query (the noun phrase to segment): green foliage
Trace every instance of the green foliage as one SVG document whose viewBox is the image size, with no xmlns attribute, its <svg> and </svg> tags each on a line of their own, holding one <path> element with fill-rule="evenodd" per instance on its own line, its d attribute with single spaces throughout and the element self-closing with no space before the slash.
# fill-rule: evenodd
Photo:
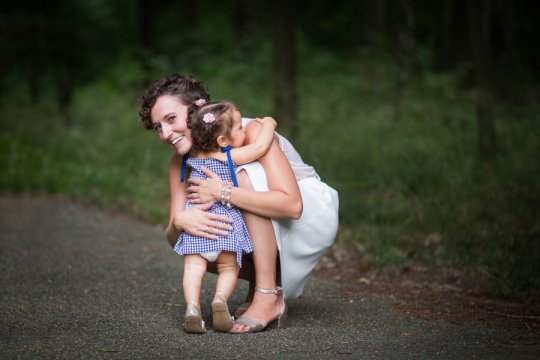
<svg viewBox="0 0 540 360">
<path fill-rule="evenodd" d="M 395 70 L 388 58 L 361 54 L 346 61 L 319 50 L 315 51 L 303 42 L 300 54 L 300 137 L 292 140 L 307 163 L 314 165 L 322 178 L 340 192 L 341 224 L 337 242 L 356 244 L 364 248 L 369 259 L 376 264 L 396 263 L 418 258 L 462 268 L 485 277 L 496 292 L 508 292 L 519 288 L 540 286 L 540 236 L 538 204 L 540 200 L 538 156 L 540 152 L 538 105 L 531 100 L 516 106 L 502 102 L 496 107 L 499 154 L 492 162 L 482 163 L 476 157 L 476 125 L 473 105 L 474 94 L 459 87 L 458 77 L 452 74 L 438 75 L 427 72 L 408 85 L 403 97 L 404 107 L 399 122 L 394 118 Z M 167 167 L 170 151 L 137 122 L 138 92 L 145 77 L 140 64 L 126 57 L 120 60 L 97 80 L 76 90 L 71 111 L 72 125 L 67 126 L 63 114 L 50 99 L 55 94 L 43 95 L 40 101 L 32 103 L 23 84 L 3 96 L 0 114 L 0 188 L 4 191 L 60 194 L 124 211 L 147 221 L 165 223 L 168 217 Z M 212 91 L 213 99 L 226 98 L 235 101 L 245 116 L 271 115 L 270 47 L 264 45 L 247 61 L 238 61 L 237 54 L 189 58 L 199 50 L 188 51 L 176 59 L 155 58 L 154 77 L 181 70 L 204 80 Z M 533 87 L 528 98 L 535 99 Z"/>
<path fill-rule="evenodd" d="M 136 97 L 132 90 L 127 93 L 107 82 L 97 82 L 93 85 L 79 90 L 75 97 L 72 113 L 76 125 L 70 127 L 66 126 L 62 113 L 56 109 L 49 109 L 45 107 L 3 106 L 0 143 L 0 165 L 3 170 L 0 186 L 5 189 L 17 192 L 44 192 L 70 195 L 74 198 L 116 208 L 142 218 L 157 220 L 166 218 L 168 201 L 166 179 L 163 175 L 166 169 L 167 149 L 160 147 L 153 134 L 143 131 L 142 125 L 137 124 Z"/>
<path fill-rule="evenodd" d="M 315 166 L 323 178 L 340 191 L 341 225 L 338 241 L 360 244 L 372 261 L 381 264 L 400 262 L 418 258 L 459 267 L 486 278 L 493 290 L 504 293 L 523 287 L 538 286 L 540 277 L 539 211 L 535 205 L 540 197 L 538 157 L 540 146 L 538 136 L 538 106 L 534 101 L 522 102 L 518 108 L 511 103 L 499 103 L 496 109 L 499 146 L 498 155 L 492 162 L 482 163 L 476 156 L 477 126 L 475 118 L 474 93 L 459 88 L 458 76 L 427 73 L 405 89 L 403 113 L 398 123 L 393 118 L 393 69 L 385 59 L 363 57 L 361 61 L 345 63 L 324 55 L 310 62 L 306 58 L 302 82 L 302 135 L 296 142 L 304 157 Z"/>
</svg>

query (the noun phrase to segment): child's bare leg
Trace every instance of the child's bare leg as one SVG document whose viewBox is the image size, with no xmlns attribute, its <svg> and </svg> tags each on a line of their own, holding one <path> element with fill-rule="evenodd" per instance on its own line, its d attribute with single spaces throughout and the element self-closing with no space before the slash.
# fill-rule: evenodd
<svg viewBox="0 0 540 360">
<path fill-rule="evenodd" d="M 216 290 L 216 294 L 212 303 L 213 317 L 213 323 L 215 331 L 221 331 L 226 332 L 230 330 L 234 324 L 233 319 L 230 315 L 227 304 L 227 300 L 233 292 L 237 280 L 239 269 L 236 259 L 236 253 L 226 251 L 222 251 L 217 260 L 217 266 L 218 276 Z"/>
<path fill-rule="evenodd" d="M 193 303 L 200 309 L 200 296 L 202 280 L 207 268 L 207 262 L 204 258 L 197 254 L 189 254 L 184 256 L 184 266 L 183 287 L 186 304 Z"/>
<path fill-rule="evenodd" d="M 238 277 L 239 269 L 236 259 L 236 253 L 226 251 L 222 251 L 216 261 L 218 275 L 217 282 L 216 290 L 216 294 L 221 292 L 222 296 L 226 299 L 228 299 L 234 290 L 236 283 Z"/>
<path fill-rule="evenodd" d="M 244 254 L 242 261 L 242 267 L 239 271 L 238 278 L 248 281 L 250 284 L 250 292 L 254 291 L 255 277 L 255 271 L 253 261 L 252 254 Z M 207 264 L 207 271 L 214 274 L 218 274 L 216 262 L 212 262 Z M 252 293 L 248 300 L 251 301 Z"/>
</svg>

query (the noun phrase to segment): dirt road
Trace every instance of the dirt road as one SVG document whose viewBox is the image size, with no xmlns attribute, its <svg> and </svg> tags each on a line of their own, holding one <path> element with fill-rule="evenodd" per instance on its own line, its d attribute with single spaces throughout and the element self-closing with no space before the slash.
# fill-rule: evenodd
<svg viewBox="0 0 540 360">
<path fill-rule="evenodd" d="M 237 335 L 211 332 L 205 335 L 188 335 L 182 331 L 183 311 L 181 284 L 181 258 L 172 251 L 164 239 L 163 230 L 108 211 L 51 198 L 1 196 L 0 201 L 0 245 L 1 297 L 0 358 L 5 359 L 137 359 L 184 358 L 331 359 L 540 359 L 540 333 L 538 325 L 527 329 L 478 320 L 459 323 L 436 318 L 424 319 L 396 310 L 389 300 L 364 292 L 345 291 L 345 285 L 326 279 L 312 277 L 302 298 L 289 302 L 289 327 L 282 331 L 272 330 L 257 334 Z M 210 305 L 215 277 L 208 274 L 202 298 L 205 320 L 211 326 Z M 247 285 L 241 282 L 229 304 L 233 308 L 241 303 Z"/>
</svg>

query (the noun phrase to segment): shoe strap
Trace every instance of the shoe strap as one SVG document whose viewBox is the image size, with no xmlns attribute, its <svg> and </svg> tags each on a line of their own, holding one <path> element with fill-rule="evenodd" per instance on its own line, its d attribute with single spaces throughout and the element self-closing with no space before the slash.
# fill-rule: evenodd
<svg viewBox="0 0 540 360">
<path fill-rule="evenodd" d="M 282 288 L 281 287 L 277 287 L 274 289 L 267 289 L 256 287 L 255 286 L 255 291 L 260 293 L 272 295 L 279 295 L 283 294 Z"/>
<path fill-rule="evenodd" d="M 200 309 L 199 309 L 194 301 L 190 301 L 187 306 L 186 309 L 186 314 L 188 314 L 199 315 L 200 313 Z"/>
</svg>

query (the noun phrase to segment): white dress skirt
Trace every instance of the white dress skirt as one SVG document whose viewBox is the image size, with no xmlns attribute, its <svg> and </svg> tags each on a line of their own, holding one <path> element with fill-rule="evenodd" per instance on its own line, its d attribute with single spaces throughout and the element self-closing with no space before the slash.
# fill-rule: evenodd
<svg viewBox="0 0 540 360">
<path fill-rule="evenodd" d="M 337 191 L 321 181 L 319 177 L 311 167 L 303 163 L 294 149 L 286 139 L 278 135 L 281 147 L 290 162 L 297 178 L 303 204 L 303 211 L 301 217 L 296 220 L 284 219 L 272 220 L 279 252 L 281 269 L 281 284 L 286 298 L 296 298 L 300 297 L 311 273 L 322 256 L 334 242 L 338 227 L 338 216 L 339 200 Z M 268 191 L 267 179 L 263 166 L 258 161 L 239 166 L 236 171 L 246 170 L 255 191 Z"/>
</svg>

